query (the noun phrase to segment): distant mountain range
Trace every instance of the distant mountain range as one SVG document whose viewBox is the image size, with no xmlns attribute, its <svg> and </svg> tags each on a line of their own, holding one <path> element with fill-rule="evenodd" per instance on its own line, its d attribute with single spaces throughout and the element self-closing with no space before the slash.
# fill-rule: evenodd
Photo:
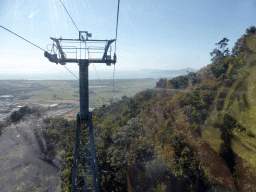
<svg viewBox="0 0 256 192">
<path fill-rule="evenodd" d="M 123 70 L 116 70 L 114 75 L 115 79 L 132 79 L 149 78 L 153 78 L 157 79 L 162 78 L 171 78 L 176 77 L 181 75 L 185 75 L 189 72 L 194 72 L 198 71 L 197 69 L 189 68 L 184 68 L 186 69 L 174 70 L 167 70 L 153 69 L 131 70 L 127 71 Z M 67 71 L 67 72 L 48 73 L 28 74 L 0 74 L 0 80 L 17 80 L 21 79 L 26 80 L 76 80 L 76 79 L 72 74 Z M 100 79 L 112 79 L 113 77 L 113 71 L 107 70 L 103 71 L 101 70 L 96 72 L 94 71 L 90 71 L 89 76 L 90 79 L 98 79 L 98 75 Z M 72 72 L 78 77 L 79 76 L 79 72 L 77 71 Z"/>
</svg>

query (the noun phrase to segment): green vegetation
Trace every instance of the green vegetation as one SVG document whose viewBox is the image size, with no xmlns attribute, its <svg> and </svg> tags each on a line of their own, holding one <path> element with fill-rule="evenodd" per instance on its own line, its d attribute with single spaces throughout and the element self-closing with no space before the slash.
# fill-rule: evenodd
<svg viewBox="0 0 256 192">
<path fill-rule="evenodd" d="M 23 106 L 25 107 L 22 107 L 17 111 L 12 112 L 10 116 L 9 116 L 6 121 L 9 125 L 9 123 L 13 123 L 15 124 L 19 122 L 25 117 L 28 115 L 32 115 L 36 117 L 38 117 L 42 116 L 46 112 L 44 108 L 39 106 L 37 107 L 31 108 L 27 106 Z"/>
<path fill-rule="evenodd" d="M 184 76 L 180 76 L 172 79 L 160 79 L 156 84 L 156 89 L 148 89 L 140 92 L 131 97 L 119 95 L 120 99 L 109 106 L 104 106 L 93 110 L 93 123 L 96 133 L 97 152 L 101 191 L 208 191 L 212 191 L 217 188 L 229 191 L 256 191 L 256 146 L 255 142 L 256 134 L 256 101 L 255 97 L 256 91 L 256 50 L 255 46 L 256 40 L 256 28 L 252 26 L 247 29 L 245 34 L 237 41 L 231 52 L 226 48 L 229 40 L 224 38 L 216 44 L 216 48 L 210 53 L 212 57 L 212 63 L 195 73 L 191 72 Z M 47 146 L 42 158 L 49 161 L 58 156 L 62 156 L 63 166 L 60 171 L 62 191 L 70 191 L 73 159 L 76 121 L 69 121 L 61 117 L 45 118 L 42 124 L 42 132 Z M 33 114 L 37 111 L 25 108 L 10 115 L 9 122 L 18 123 L 27 114 Z M 102 101 L 110 97 L 109 89 L 99 89 L 96 84 L 91 90 L 101 96 Z M 64 98 L 62 94 L 64 88 L 51 88 L 49 97 Z M 116 83 L 116 91 L 125 92 L 129 88 L 121 80 Z M 108 174 L 103 174 L 103 171 L 113 172 L 118 177 Z M 88 133 L 84 130 L 80 137 L 88 137 Z M 77 84 L 72 82 L 73 92 L 77 89 Z M 104 82 L 104 86 L 109 86 L 108 82 Z M 0 128 L 6 125 L 1 123 Z"/>
<path fill-rule="evenodd" d="M 255 191 L 256 185 L 251 178 L 255 178 L 254 170 L 256 165 L 255 146 L 255 136 L 256 132 L 255 125 L 255 88 L 256 78 L 254 78 L 256 57 L 254 52 L 256 35 L 253 26 L 237 41 L 231 53 L 227 48 L 228 39 L 224 38 L 216 44 L 216 48 L 211 53 L 213 63 L 195 73 L 192 72 L 185 76 L 180 76 L 169 80 L 160 78 L 155 87 L 167 89 L 161 93 L 148 90 L 140 93 L 131 98 L 123 98 L 109 107 L 99 109 L 94 111 L 94 125 L 103 128 L 102 145 L 103 151 L 99 151 L 104 159 L 98 163 L 122 177 L 126 177 L 125 189 L 116 187 L 121 185 L 113 178 L 107 178 L 108 183 L 113 184 L 110 188 L 114 191 L 128 190 L 143 191 L 150 189 L 167 191 L 173 187 L 172 182 L 178 181 L 180 184 L 176 191 L 205 191 L 215 184 L 229 189 L 242 191 L 246 190 Z M 165 92 L 169 89 L 184 89 L 189 90 L 182 92 Z M 154 166 L 159 166 L 160 174 L 153 174 L 155 177 L 150 176 L 154 171 Z M 203 153 L 210 153 L 207 158 L 203 158 Z M 243 175 L 236 170 L 244 170 Z M 217 175 L 216 170 L 221 170 Z M 103 183 L 101 189 L 105 189 Z"/>
</svg>

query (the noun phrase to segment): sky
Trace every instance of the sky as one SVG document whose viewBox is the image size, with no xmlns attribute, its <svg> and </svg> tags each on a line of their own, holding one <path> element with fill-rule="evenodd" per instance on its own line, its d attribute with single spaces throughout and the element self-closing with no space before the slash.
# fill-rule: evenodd
<svg viewBox="0 0 256 192">
<path fill-rule="evenodd" d="M 189 68 L 199 69 L 210 64 L 210 52 L 215 48 L 215 44 L 225 37 L 229 39 L 229 46 L 231 50 L 235 43 L 243 34 L 248 27 L 255 24 L 256 8 L 256 2 L 252 0 L 214 0 L 216 1 L 195 0 L 149 0 L 145 1 L 139 0 L 120 0 L 120 4 L 119 21 L 117 39 L 117 61 L 115 70 L 131 70 L 154 69 L 171 70 Z M 46 50 L 48 45 L 53 43 L 50 37 L 60 38 L 58 37 L 75 39 L 79 37 L 78 32 L 59 0 L 0 0 L 0 25 L 14 32 Z M 0 74 L 20 74 L 55 73 L 67 70 L 62 66 L 50 62 L 44 56 L 44 52 L 36 47 L 17 37 L 0 27 Z M 80 31 L 89 31 L 92 35 L 92 39 L 115 39 L 117 6 L 118 0 L 61 0 L 67 9 L 74 21 Z M 95 64 L 96 70 L 113 70 L 113 66 L 108 67 L 103 64 Z M 78 64 L 70 63 L 66 65 L 71 71 L 78 71 Z M 95 70 L 93 66 L 90 66 L 90 70 Z"/>
</svg>

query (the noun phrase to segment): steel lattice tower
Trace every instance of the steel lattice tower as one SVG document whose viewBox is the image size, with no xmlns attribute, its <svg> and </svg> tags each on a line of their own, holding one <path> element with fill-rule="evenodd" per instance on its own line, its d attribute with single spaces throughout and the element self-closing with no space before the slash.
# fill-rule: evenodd
<svg viewBox="0 0 256 192">
<path fill-rule="evenodd" d="M 111 56 L 111 49 L 110 45 L 116 40 L 91 40 L 87 39 L 92 35 L 86 31 L 79 31 L 79 39 L 62 39 L 50 38 L 53 40 L 53 44 L 51 52 L 45 52 L 45 56 L 52 62 L 63 65 L 67 63 L 78 63 L 79 67 L 79 81 L 80 103 L 80 111 L 77 115 L 77 119 L 76 134 L 74 155 L 72 177 L 72 192 L 84 192 L 91 191 L 98 192 L 99 190 L 98 168 L 97 163 L 92 119 L 92 115 L 89 111 L 89 101 L 88 70 L 90 63 L 105 63 L 109 66 L 116 63 L 116 56 L 114 53 L 113 60 Z M 82 139 L 80 136 L 88 133 L 88 137 Z M 104 47 L 99 47 L 99 43 L 104 43 Z M 91 58 L 91 54 L 97 57 L 95 58 Z M 68 43 L 68 46 L 62 45 Z M 73 46 L 69 46 L 71 42 Z"/>
</svg>

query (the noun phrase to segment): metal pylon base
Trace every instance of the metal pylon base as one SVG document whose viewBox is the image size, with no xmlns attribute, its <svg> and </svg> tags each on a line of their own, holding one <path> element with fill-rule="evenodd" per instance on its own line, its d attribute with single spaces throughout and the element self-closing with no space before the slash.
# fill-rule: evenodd
<svg viewBox="0 0 256 192">
<path fill-rule="evenodd" d="M 75 141 L 75 151 L 73 164 L 72 185 L 72 192 L 98 192 L 99 190 L 98 170 L 97 163 L 95 146 L 93 130 L 92 124 L 91 113 L 88 113 L 88 120 L 82 120 L 80 114 L 77 114 L 76 140 Z"/>
</svg>

